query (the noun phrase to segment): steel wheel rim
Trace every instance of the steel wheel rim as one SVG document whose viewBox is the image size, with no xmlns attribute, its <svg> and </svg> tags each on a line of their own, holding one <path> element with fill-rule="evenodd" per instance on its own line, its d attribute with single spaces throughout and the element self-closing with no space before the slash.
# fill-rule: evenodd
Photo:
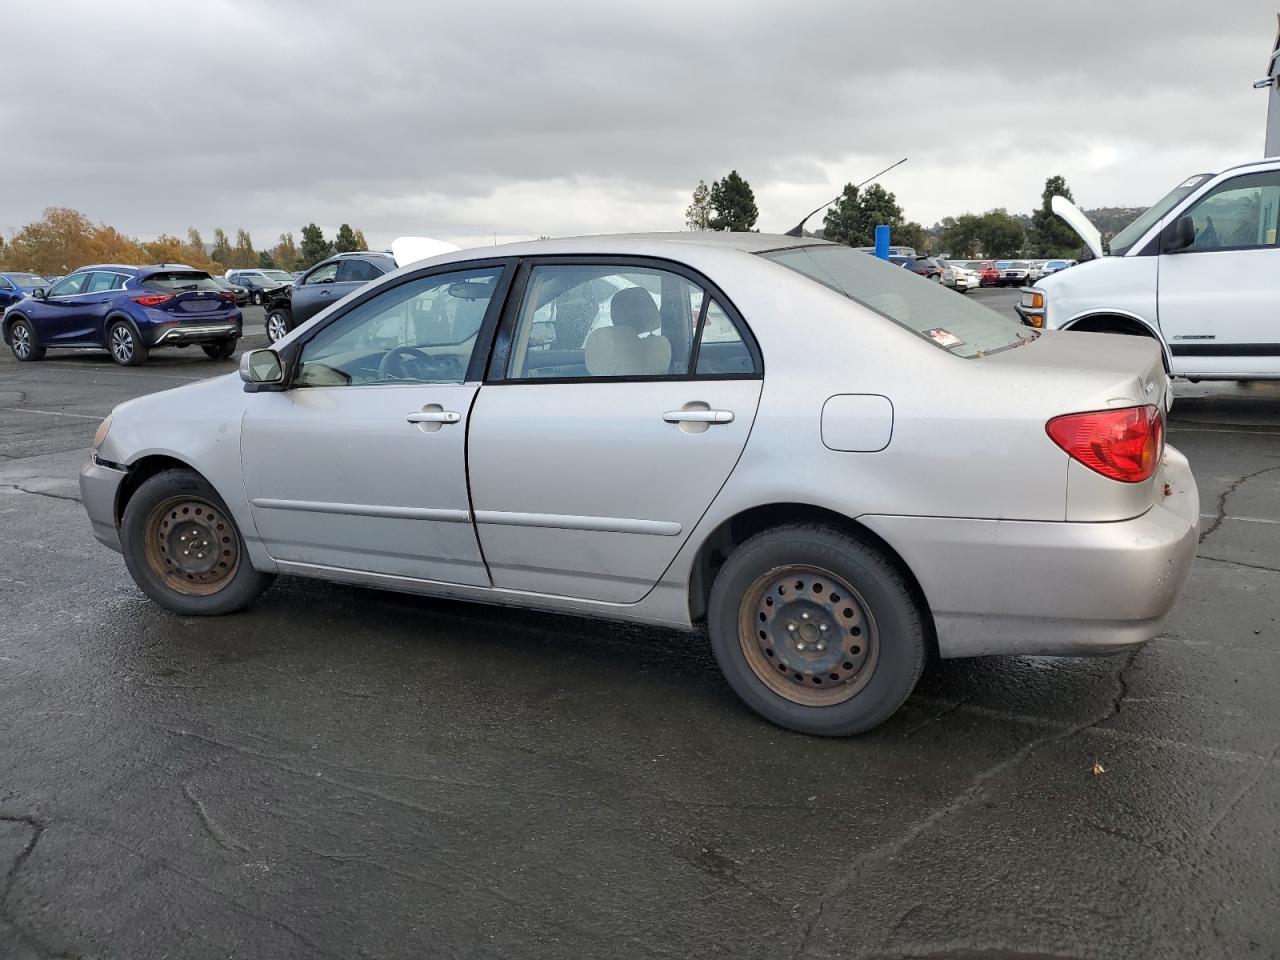
<svg viewBox="0 0 1280 960">
<path fill-rule="evenodd" d="M 278 314 L 272 314 L 268 321 L 268 326 L 267 330 L 269 341 L 274 343 L 285 335 L 286 332 L 284 318 Z"/>
<path fill-rule="evenodd" d="M 126 326 L 116 326 L 111 335 L 111 350 L 114 357 L 122 363 L 132 358 L 134 350 L 133 336 Z"/>
<path fill-rule="evenodd" d="M 23 323 L 15 326 L 12 332 L 14 353 L 21 359 L 26 359 L 30 352 L 30 335 Z"/>
<path fill-rule="evenodd" d="M 771 569 L 756 579 L 744 593 L 740 608 L 738 633 L 742 652 L 754 674 L 773 692 L 795 703 L 808 706 L 830 706 L 847 701 L 863 689 L 875 671 L 880 647 L 876 623 L 865 600 L 847 581 L 815 565 L 795 564 Z"/>
<path fill-rule="evenodd" d="M 184 496 L 171 498 L 153 508 L 148 518 L 144 534 L 144 551 L 146 562 L 154 574 L 170 589 L 189 596 L 208 596 L 219 592 L 236 574 L 240 560 L 239 539 L 231 520 L 222 509 L 199 497 Z"/>
</svg>

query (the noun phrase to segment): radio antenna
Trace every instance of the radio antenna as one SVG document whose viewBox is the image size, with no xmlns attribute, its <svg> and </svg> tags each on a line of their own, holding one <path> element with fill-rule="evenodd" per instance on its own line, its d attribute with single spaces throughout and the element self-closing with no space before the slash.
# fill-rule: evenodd
<svg viewBox="0 0 1280 960">
<path fill-rule="evenodd" d="M 802 237 L 804 225 L 812 216 L 832 205 L 843 196 L 843 189 L 841 194 L 821 205 L 807 215 L 794 227 L 783 235 L 794 237 Z M 906 162 L 909 158 L 905 157 L 892 164 L 861 183 L 855 185 L 855 190 L 871 183 L 889 171 Z"/>
</svg>

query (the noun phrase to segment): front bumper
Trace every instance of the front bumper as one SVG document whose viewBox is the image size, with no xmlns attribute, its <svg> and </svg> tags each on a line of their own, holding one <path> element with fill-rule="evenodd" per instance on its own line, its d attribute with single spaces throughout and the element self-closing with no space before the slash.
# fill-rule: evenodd
<svg viewBox="0 0 1280 960">
<path fill-rule="evenodd" d="M 1015 305 L 1015 310 L 1021 319 L 1022 324 L 1031 327 L 1038 329 L 1042 329 L 1045 327 L 1046 317 L 1044 309 L 1037 309 L 1033 310 L 1025 307 L 1020 302 Z"/>
<path fill-rule="evenodd" d="M 116 521 L 116 506 L 121 485 L 127 475 L 125 471 L 97 461 L 95 456 L 80 470 L 80 483 L 81 499 L 89 518 L 94 537 L 100 542 L 118 552 L 122 551 L 120 536 Z"/>
<path fill-rule="evenodd" d="M 1190 571 L 1198 542 L 1199 494 L 1185 456 L 1169 446 L 1156 490 L 1169 490 L 1148 512 L 1131 520 L 1097 523 L 1013 521 L 876 516 L 859 519 L 896 548 L 919 581 L 934 616 L 940 653 L 944 657 L 999 655 L 1095 655 L 1136 648 L 1158 634 Z"/>
<path fill-rule="evenodd" d="M 152 347 L 193 343 L 200 344 L 220 342 L 230 338 L 241 336 L 242 327 L 240 321 L 220 321 L 205 323 L 171 323 L 150 332 L 148 345 Z"/>
</svg>

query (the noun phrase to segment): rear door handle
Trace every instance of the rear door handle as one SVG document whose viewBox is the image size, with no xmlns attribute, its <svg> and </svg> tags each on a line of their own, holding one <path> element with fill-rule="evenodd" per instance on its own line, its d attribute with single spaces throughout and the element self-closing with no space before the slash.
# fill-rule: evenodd
<svg viewBox="0 0 1280 960">
<path fill-rule="evenodd" d="M 710 409 L 704 410 L 698 409 L 669 411 L 663 414 L 664 421 L 671 423 L 714 423 L 721 424 L 734 422 L 734 412 L 727 410 Z"/>
<path fill-rule="evenodd" d="M 406 415 L 407 422 L 414 423 L 452 424 L 460 421 L 461 417 L 458 412 L 440 410 L 438 411 L 419 411 L 411 412 Z"/>
</svg>

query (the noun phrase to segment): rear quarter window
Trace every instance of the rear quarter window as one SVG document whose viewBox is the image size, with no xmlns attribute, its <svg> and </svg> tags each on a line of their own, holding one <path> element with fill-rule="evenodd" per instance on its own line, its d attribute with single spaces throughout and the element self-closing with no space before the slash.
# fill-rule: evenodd
<svg viewBox="0 0 1280 960">
<path fill-rule="evenodd" d="M 1013 347 L 1035 338 L 1039 334 L 943 286 L 901 268 L 843 246 L 827 245 L 800 247 L 762 254 L 765 258 L 798 273 L 862 305 L 950 353 L 963 358 L 975 358 Z"/>
</svg>

